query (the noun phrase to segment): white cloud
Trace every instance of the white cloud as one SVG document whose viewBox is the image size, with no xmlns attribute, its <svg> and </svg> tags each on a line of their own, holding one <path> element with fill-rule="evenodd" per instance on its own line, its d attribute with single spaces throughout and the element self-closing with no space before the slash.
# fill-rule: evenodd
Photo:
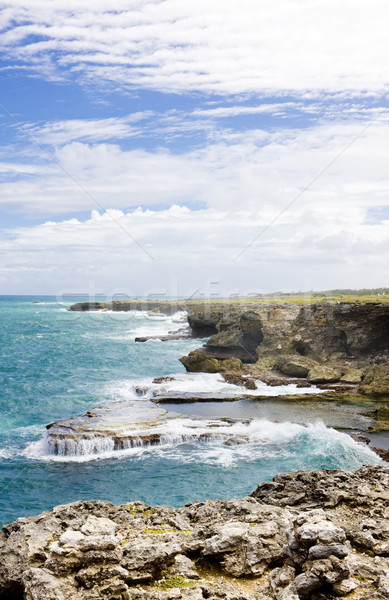
<svg viewBox="0 0 389 600">
<path fill-rule="evenodd" d="M 277 289 L 303 289 L 371 285 L 387 285 L 386 274 L 387 255 L 389 248 L 389 219 L 378 225 L 365 225 L 362 209 L 349 210 L 347 220 L 341 207 L 333 206 L 330 212 L 323 205 L 320 210 L 302 209 L 287 213 L 238 260 L 233 259 L 237 253 L 267 222 L 267 216 L 261 213 L 231 212 L 211 209 L 192 211 L 186 207 L 173 206 L 163 211 L 138 210 L 128 213 L 117 211 L 101 214 L 94 211 L 88 220 L 51 221 L 34 227 L 15 228 L 10 231 L 11 237 L 0 242 L 2 265 L 0 269 L 0 291 L 18 293 L 20 285 L 27 292 L 65 293 L 88 292 L 88 287 L 107 294 L 119 292 L 145 295 L 163 291 L 168 295 L 193 293 L 197 287 L 206 292 L 211 281 L 217 281 L 219 293 L 273 291 Z M 148 250 L 146 254 L 139 245 Z"/>
<path fill-rule="evenodd" d="M 47 144 L 55 146 L 62 146 L 67 143 L 74 141 L 81 140 L 91 143 L 95 142 L 116 140 L 138 136 L 142 130 L 138 123 L 153 116 L 151 112 L 139 112 L 120 118 L 113 117 L 102 119 L 71 119 L 63 121 L 48 122 L 42 125 L 32 124 L 25 124 L 20 127 L 21 132 L 36 139 L 41 144 Z"/>
<path fill-rule="evenodd" d="M 41 174 L 42 170 L 40 165 L 34 165 L 25 163 L 21 164 L 5 162 L 0 162 L 0 174 L 4 175 L 5 174 L 9 176 L 11 175 L 30 174 Z"/>
<path fill-rule="evenodd" d="M 224 118 L 245 115 L 252 115 L 268 113 L 269 114 L 278 116 L 287 115 L 290 109 L 297 109 L 305 112 L 313 109 L 310 107 L 306 107 L 303 103 L 289 102 L 267 104 L 265 103 L 255 106 L 246 106 L 242 105 L 228 106 L 221 106 L 213 108 L 201 109 L 197 109 L 192 112 L 190 116 L 201 117 Z"/>
<path fill-rule="evenodd" d="M 216 138 L 211 137 L 208 144 L 198 149 L 174 154 L 163 148 L 155 151 L 125 150 L 116 144 L 74 142 L 63 145 L 54 150 L 58 164 L 43 154 L 34 161 L 42 166 L 40 171 L 28 164 L 22 177 L 16 176 L 0 185 L 0 204 L 9 208 L 42 217 L 98 208 L 127 208 L 139 205 L 148 206 L 177 204 L 202 205 L 221 210 L 234 210 L 236 206 L 247 211 L 262 210 L 273 216 L 285 206 L 340 154 L 361 132 L 365 124 L 360 122 L 328 123 L 301 130 L 286 129 L 269 132 L 258 130 L 236 133 L 221 130 Z M 386 204 L 389 179 L 387 172 L 389 123 L 376 122 L 372 124 L 319 178 L 314 184 L 298 201 L 299 205 L 320 207 L 323 202 L 329 211 L 336 202 L 342 206 L 346 217 L 349 207 L 366 207 Z M 75 126 L 65 127 L 61 121 L 58 128 L 52 124 L 47 127 L 48 137 L 55 136 L 57 131 L 66 136 Z M 89 122 L 79 125 L 79 130 L 93 137 L 94 125 Z M 7 162 L 1 167 L 5 170 L 23 171 L 21 166 Z"/>
<path fill-rule="evenodd" d="M 270 132 L 255 130 L 242 133 L 224 131 L 201 148 L 176 154 L 167 151 L 125 150 L 116 144 L 71 142 L 59 147 L 55 152 L 59 162 L 84 189 L 46 157 L 40 166 L 28 164 L 22 176 L 18 174 L 21 167 L 8 162 L 2 167 L 14 176 L 0 185 L 0 200 L 4 205 L 45 220 L 44 224 L 0 231 L 0 293 L 37 292 L 75 291 L 90 282 L 110 293 L 113 289 L 142 294 L 152 286 L 161 288 L 169 282 L 178 280 L 182 294 L 203 286 L 205 281 L 220 281 L 225 291 L 246 291 L 375 286 L 388 284 L 386 278 L 389 243 L 389 220 L 375 221 L 369 209 L 388 205 L 389 176 L 387 171 L 389 126 L 387 121 L 373 123 L 358 139 L 366 122 L 325 123 L 302 130 L 286 129 Z M 353 143 L 315 183 L 284 212 L 284 208 L 355 138 Z M 89 220 L 61 219 L 56 215 L 96 209 Z M 57 131 L 71 134 L 73 127 L 62 123 L 47 125 L 47 135 Z M 93 136 L 94 124 L 88 121 L 84 130 Z M 234 259 L 248 245 L 240 260 Z M 127 210 L 141 204 L 143 209 Z M 155 210 L 157 205 L 171 208 Z M 274 224 L 260 234 L 275 219 Z"/>
<path fill-rule="evenodd" d="M 206 281 L 219 280 L 226 290 L 249 291 L 385 285 L 389 243 L 389 221 L 374 219 L 374 208 L 388 205 L 388 118 L 385 112 L 359 137 L 366 123 L 377 115 L 374 98 L 388 91 L 387 62 L 389 47 L 386 24 L 389 8 L 385 0 L 325 0 L 277 0 L 273 2 L 251 0 L 118 0 L 113 4 L 107 0 L 14 0 L 1 4 L 0 27 L 3 33 L 0 48 L 10 63 L 50 79 L 75 78 L 94 90 L 109 83 L 118 91 L 129 87 L 181 94 L 201 92 L 231 96 L 206 105 L 206 96 L 193 94 L 187 113 L 182 109 L 136 113 L 120 117 L 62 120 L 18 126 L 25 137 L 2 149 L 0 206 L 45 221 L 39 225 L 0 230 L 0 292 L 54 291 L 84 286 L 87 280 L 109 292 L 120 282 L 133 293 L 145 293 L 151 284 L 163 288 L 167 281 L 178 280 L 181 293 L 189 293 Z M 223 129 L 221 119 L 265 114 L 282 118 L 302 113 L 317 124 L 304 128 L 259 129 Z M 181 136 L 186 138 L 175 154 L 163 145 Z M 23 145 L 18 159 L 12 160 L 30 134 L 41 146 Z M 141 149 L 147 136 L 160 145 L 157 149 Z M 88 220 L 67 217 L 82 211 L 94 211 Z M 263 96 L 277 96 L 277 102 L 260 103 Z M 320 173 L 320 177 L 294 202 L 290 203 Z M 240 260 L 234 258 L 247 247 Z"/>
<path fill-rule="evenodd" d="M 66 76 L 66 70 L 96 84 L 104 80 L 120 84 L 171 92 L 190 92 L 194 90 L 223 94 L 296 92 L 304 95 L 313 92 L 379 94 L 388 90 L 386 58 L 389 52 L 389 41 L 386 23 L 389 9 L 386 0 L 328 0 L 321 2 L 310 0 L 277 0 L 272 2 L 253 0 L 183 0 L 117 1 L 114 6 L 107 0 L 91 3 L 87 0 L 62 2 L 43 0 L 15 0 L 5 3 L 1 20 L 4 30 L 2 45 L 3 51 L 51 77 Z"/>
</svg>

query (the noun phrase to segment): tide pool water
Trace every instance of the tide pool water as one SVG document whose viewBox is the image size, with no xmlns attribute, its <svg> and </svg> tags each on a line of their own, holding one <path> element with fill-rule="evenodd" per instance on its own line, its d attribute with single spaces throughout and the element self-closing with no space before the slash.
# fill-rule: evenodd
<svg viewBox="0 0 389 600">
<path fill-rule="evenodd" d="M 119 503 L 135 500 L 177 506 L 196 499 L 241 497 L 252 491 L 260 481 L 268 480 L 277 473 L 295 469 L 338 468 L 356 469 L 363 464 L 380 464 L 380 459 L 366 447 L 357 444 L 347 435 L 325 426 L 320 420 L 320 414 L 308 409 L 303 420 L 304 402 L 298 407 L 298 420 L 288 404 L 272 407 L 270 395 L 295 393 L 295 387 L 269 388 L 262 383 L 257 393 L 270 396 L 265 405 L 254 399 L 231 403 L 164 406 L 170 418 L 160 425 L 162 435 L 160 444 L 116 450 L 106 444 L 94 451 L 77 451 L 72 455 L 54 456 L 48 451 L 46 427 L 48 423 L 82 414 L 96 406 L 131 401 L 139 413 L 147 410 L 153 396 L 167 394 L 207 394 L 226 398 L 244 394 L 246 390 L 225 384 L 219 375 L 187 374 L 177 358 L 201 346 L 201 340 L 184 339 L 165 342 L 154 340 L 144 343 L 135 343 L 136 336 L 163 335 L 185 326 L 185 315 L 181 313 L 168 317 L 139 313 L 72 313 L 65 309 L 80 298 L 68 298 L 65 305 L 52 297 L 0 297 L 0 522 L 4 524 L 20 516 L 35 514 L 59 504 L 82 499 L 104 499 Z M 224 416 L 251 417 L 250 423 L 235 423 L 217 431 L 212 420 Z M 154 385 L 152 379 L 163 375 L 173 375 L 175 379 Z"/>
</svg>

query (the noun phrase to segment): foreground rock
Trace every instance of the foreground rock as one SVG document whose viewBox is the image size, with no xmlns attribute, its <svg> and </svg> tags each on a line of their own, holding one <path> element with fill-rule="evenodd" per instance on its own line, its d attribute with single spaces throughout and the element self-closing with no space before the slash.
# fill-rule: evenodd
<svg viewBox="0 0 389 600">
<path fill-rule="evenodd" d="M 118 507 L 108 502 L 97 501 L 77 502 L 57 507 L 36 517 L 22 518 L 4 527 L 0 535 L 0 598 L 18 600 L 97 600 L 101 598 L 113 600 L 199 600 L 211 598 L 215 600 L 283 600 L 351 598 L 387 599 L 389 592 L 389 468 L 365 467 L 354 473 L 339 471 L 299 472 L 278 476 L 271 482 L 261 484 L 251 496 L 241 500 L 196 502 L 176 510 L 165 507 L 150 507 L 140 502 L 132 502 Z"/>
</svg>

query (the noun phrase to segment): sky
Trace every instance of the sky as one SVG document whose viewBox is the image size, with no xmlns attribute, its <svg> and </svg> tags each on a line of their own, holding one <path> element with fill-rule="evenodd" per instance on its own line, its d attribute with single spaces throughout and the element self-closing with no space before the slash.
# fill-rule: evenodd
<svg viewBox="0 0 389 600">
<path fill-rule="evenodd" d="M 389 212 L 388 3 L 384 0 L 99 0 L 14 0 L 0 3 L 0 294 L 191 296 L 207 296 L 388 286 Z"/>
</svg>

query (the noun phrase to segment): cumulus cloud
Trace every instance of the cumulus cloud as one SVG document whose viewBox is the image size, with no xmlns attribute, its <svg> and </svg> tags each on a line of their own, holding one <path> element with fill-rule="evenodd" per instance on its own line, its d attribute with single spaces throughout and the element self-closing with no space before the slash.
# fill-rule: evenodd
<svg viewBox="0 0 389 600">
<path fill-rule="evenodd" d="M 184 206 L 175 205 L 166 210 L 156 211 L 138 209 L 129 213 L 114 210 L 111 214 L 94 211 L 88 220 L 49 221 L 35 227 L 21 227 L 10 230 L 0 243 L 2 262 L 0 269 L 0 291 L 7 281 L 7 290 L 17 293 L 20 285 L 29 291 L 65 294 L 98 292 L 107 294 L 122 293 L 146 295 L 156 293 L 189 295 L 198 290 L 209 295 L 211 288 L 221 294 L 273 291 L 277 289 L 306 289 L 357 285 L 361 277 L 371 286 L 382 283 L 381 275 L 389 245 L 389 219 L 373 225 L 364 223 L 364 212 L 360 209 L 350 210 L 346 221 L 341 207 L 330 212 L 323 206 L 321 210 L 298 210 L 285 215 L 238 261 L 233 257 L 268 219 L 259 209 L 256 213 L 240 211 L 230 212 L 213 209 L 194 211 Z"/>
<path fill-rule="evenodd" d="M 123 292 L 136 294 L 159 293 L 189 295 L 199 288 L 209 292 L 210 282 L 218 282 L 221 294 L 333 287 L 379 286 L 383 284 L 389 244 L 389 221 L 379 208 L 387 204 L 388 178 L 386 174 L 388 123 L 373 123 L 361 136 L 361 122 L 328 123 L 303 130 L 252 131 L 243 133 L 221 132 L 220 139 L 197 150 L 176 155 L 167 151 L 123 150 L 119 145 L 72 142 L 57 149 L 56 158 L 75 179 L 72 179 L 55 164 L 46 162 L 41 173 L 26 170 L 26 176 L 2 183 L 1 200 L 10 204 L 17 194 L 19 210 L 36 215 L 53 215 L 52 219 L 35 226 L 3 229 L 0 246 L 2 257 L 0 281 L 4 291 L 88 292 L 86 285 L 106 293 Z M 82 209 L 93 211 L 89 219 L 59 219 L 55 215 Z M 339 154 L 334 164 L 300 197 L 284 210 L 309 182 Z M 173 204 L 170 208 L 155 210 L 154 205 Z M 139 203 L 143 208 L 127 210 Z M 353 144 L 340 154 L 354 140 Z"/>
<path fill-rule="evenodd" d="M 5 293 L 82 287 L 88 279 L 109 293 L 122 282 L 134 293 L 145 293 L 151 281 L 161 289 L 172 279 L 180 282 L 182 295 L 206 281 L 220 281 L 227 293 L 234 288 L 239 292 L 284 289 L 382 285 L 388 248 L 388 221 L 380 207 L 386 206 L 389 181 L 387 166 L 388 113 L 378 107 L 388 90 L 386 58 L 389 44 L 384 16 L 389 11 L 384 0 L 330 0 L 321 3 L 310 0 L 239 0 L 118 0 L 113 4 L 107 0 L 16 0 L 2 2 L 0 49 L 11 67 L 52 80 L 80 81 L 98 99 L 101 86 L 127 93 L 129 88 L 140 92 L 135 113 L 123 115 L 123 103 L 95 113 L 104 118 L 74 118 L 12 125 L 14 146 L 3 146 L 0 157 L 0 207 L 37 220 L 35 225 L 0 230 L 0 285 Z M 144 90 L 171 93 L 166 110 L 149 100 L 152 112 L 141 109 Z M 91 218 L 68 218 L 92 210 Z"/>
<path fill-rule="evenodd" d="M 380 93 L 387 92 L 386 59 L 389 49 L 386 22 L 388 7 L 385 0 L 372 0 L 368 4 L 362 0 L 329 0 L 320 3 L 309 0 L 278 0 L 274 2 L 259 2 L 255 0 L 184 0 L 117 1 L 114 6 L 107 0 L 91 3 L 87 0 L 62 2 L 45 0 L 15 0 L 4 3 L 0 22 L 3 30 L 2 49 L 19 64 L 27 64 L 48 77 L 66 77 L 70 73 L 93 83 L 112 82 L 121 86 L 131 86 L 178 93 L 196 90 L 208 93 L 235 94 L 249 93 L 282 94 L 292 91 L 304 95 L 320 92 L 343 94 Z"/>
</svg>

